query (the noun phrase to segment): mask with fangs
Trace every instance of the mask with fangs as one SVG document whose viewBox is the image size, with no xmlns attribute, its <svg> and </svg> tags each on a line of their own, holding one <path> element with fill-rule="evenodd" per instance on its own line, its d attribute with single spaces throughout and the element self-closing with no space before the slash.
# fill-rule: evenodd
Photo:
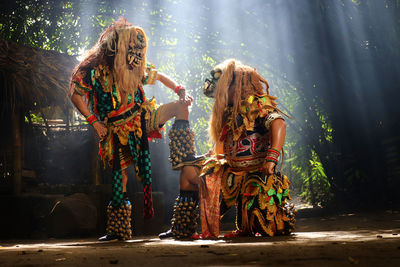
<svg viewBox="0 0 400 267">
<path fill-rule="evenodd" d="M 144 59 L 145 54 L 144 56 L 145 51 L 144 50 L 146 46 L 146 43 L 144 35 L 138 32 L 137 31 L 136 39 L 134 42 L 130 42 L 127 55 L 127 61 L 129 65 L 132 69 L 139 66 Z"/>
</svg>

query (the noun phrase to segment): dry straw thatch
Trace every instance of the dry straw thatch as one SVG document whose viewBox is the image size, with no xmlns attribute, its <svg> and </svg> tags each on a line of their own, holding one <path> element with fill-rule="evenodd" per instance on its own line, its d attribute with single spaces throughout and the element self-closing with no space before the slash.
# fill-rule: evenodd
<svg viewBox="0 0 400 267">
<path fill-rule="evenodd" d="M 52 106 L 59 106 L 66 107 L 69 103 L 67 96 L 70 76 L 72 72 L 73 67 L 77 64 L 77 60 L 73 57 L 53 51 L 36 49 L 31 47 L 22 46 L 10 41 L 4 41 L 0 40 L 0 86 L 1 105 L 0 112 L 13 112 L 16 108 L 26 110 L 34 110 L 45 107 Z"/>
</svg>

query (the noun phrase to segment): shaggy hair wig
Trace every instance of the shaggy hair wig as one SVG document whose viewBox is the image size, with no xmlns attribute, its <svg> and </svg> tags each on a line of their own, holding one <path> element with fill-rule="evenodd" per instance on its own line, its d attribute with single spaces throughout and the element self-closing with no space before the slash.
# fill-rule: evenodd
<svg viewBox="0 0 400 267">
<path fill-rule="evenodd" d="M 144 75 L 146 60 L 147 38 L 143 28 L 133 26 L 124 18 L 119 18 L 102 33 L 98 41 L 86 54 L 83 60 L 73 69 L 72 78 L 78 73 L 82 71 L 88 71 L 93 68 L 100 65 L 108 66 L 112 73 L 117 90 L 119 90 L 121 94 L 123 103 L 126 104 L 129 92 L 133 95 L 141 81 Z M 138 34 L 142 35 L 144 39 L 143 58 L 140 62 L 139 66 L 130 69 L 127 58 L 128 49 L 134 47 L 139 43 L 138 38 Z M 70 92 L 72 95 L 74 88 L 73 82 L 70 85 Z"/>
<path fill-rule="evenodd" d="M 269 86 L 267 81 L 257 73 L 256 69 L 245 65 L 234 59 L 229 59 L 218 65 L 213 69 L 216 70 L 220 69 L 223 72 L 218 81 L 215 95 L 215 99 L 210 120 L 209 127 L 210 141 L 215 144 L 218 140 L 223 128 L 225 110 L 228 106 L 228 100 L 229 92 L 233 91 L 234 96 L 232 105 L 233 114 L 233 118 L 236 118 L 239 113 L 241 107 L 242 101 L 246 100 L 251 95 L 260 95 L 269 94 Z"/>
</svg>

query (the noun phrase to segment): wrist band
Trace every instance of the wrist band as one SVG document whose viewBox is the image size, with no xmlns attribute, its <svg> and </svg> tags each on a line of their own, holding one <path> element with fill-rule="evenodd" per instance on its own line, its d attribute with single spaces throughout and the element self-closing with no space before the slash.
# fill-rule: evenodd
<svg viewBox="0 0 400 267">
<path fill-rule="evenodd" d="M 275 155 L 277 155 L 277 157 L 279 157 L 281 153 L 280 152 L 279 150 L 273 148 L 269 148 L 267 151 L 268 154 L 271 153 Z"/>
<path fill-rule="evenodd" d="M 92 125 L 97 121 L 98 121 L 97 117 L 92 113 L 86 117 L 87 122 L 91 125 Z"/>
<path fill-rule="evenodd" d="M 267 150 L 267 154 L 265 159 L 266 159 L 267 162 L 272 162 L 276 164 L 277 166 L 278 162 L 278 158 L 280 157 L 280 153 L 277 149 L 271 148 Z"/>
<path fill-rule="evenodd" d="M 278 160 L 271 157 L 266 157 L 266 161 L 268 162 L 272 162 L 275 163 L 276 166 L 278 164 Z"/>
<path fill-rule="evenodd" d="M 174 90 L 175 93 L 178 94 L 179 94 L 180 91 L 185 89 L 182 85 L 178 85 Z"/>
</svg>

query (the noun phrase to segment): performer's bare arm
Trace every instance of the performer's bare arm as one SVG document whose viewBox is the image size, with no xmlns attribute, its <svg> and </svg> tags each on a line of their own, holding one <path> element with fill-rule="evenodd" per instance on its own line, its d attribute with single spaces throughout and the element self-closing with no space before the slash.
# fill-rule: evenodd
<svg viewBox="0 0 400 267">
<path fill-rule="evenodd" d="M 162 73 L 158 72 L 157 75 L 156 79 L 161 82 L 167 87 L 173 90 L 179 85 L 172 79 L 166 75 Z"/>
<path fill-rule="evenodd" d="M 167 87 L 173 90 L 179 85 L 173 80 L 173 79 L 166 75 L 158 72 L 157 75 L 156 79 L 162 83 Z M 193 100 L 191 96 L 186 95 L 186 90 L 184 89 L 178 93 L 179 99 L 180 101 L 184 102 L 188 105 L 190 105 Z"/>
<path fill-rule="evenodd" d="M 83 97 L 76 92 L 74 92 L 71 97 L 71 100 L 72 102 L 79 111 L 80 113 L 86 117 L 90 115 L 90 111 L 83 99 Z M 107 133 L 107 129 L 104 124 L 99 121 L 97 121 L 92 124 L 92 125 L 100 139 L 104 138 L 104 137 Z"/>
<path fill-rule="evenodd" d="M 271 124 L 271 129 L 270 127 L 271 135 L 271 147 L 279 151 L 281 151 L 285 141 L 286 131 L 286 124 L 284 120 L 282 119 L 275 119 Z M 269 175 L 274 173 L 274 169 L 275 163 L 271 162 L 266 162 L 263 167 L 265 172 Z"/>
</svg>

